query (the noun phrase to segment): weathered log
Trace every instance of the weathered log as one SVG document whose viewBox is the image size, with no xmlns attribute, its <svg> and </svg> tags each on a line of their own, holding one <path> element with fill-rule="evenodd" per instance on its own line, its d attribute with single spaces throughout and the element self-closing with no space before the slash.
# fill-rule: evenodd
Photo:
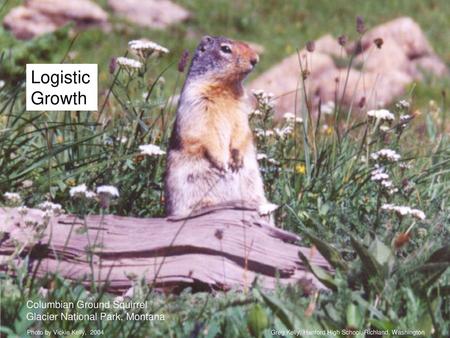
<svg viewBox="0 0 450 338">
<path fill-rule="evenodd" d="M 315 277 L 306 270 L 298 256 L 299 249 L 316 265 L 329 269 L 328 263 L 317 253 L 313 253 L 310 249 L 298 246 L 299 236 L 270 225 L 253 210 L 235 207 L 224 209 L 209 210 L 186 219 L 121 217 L 112 215 L 91 215 L 82 219 L 72 215 L 53 216 L 42 231 L 39 240 L 33 239 L 33 234 L 42 222 L 42 211 L 30 208 L 26 215 L 20 214 L 18 209 L 10 208 L 0 209 L 0 230 L 3 234 L 0 244 L 0 270 L 9 271 L 7 262 L 29 254 L 29 269 L 39 277 L 51 273 L 57 273 L 69 280 L 80 281 L 87 286 L 93 281 L 105 286 L 109 292 L 120 293 L 130 288 L 133 283 L 132 277 L 142 277 L 155 288 L 170 290 L 191 286 L 195 289 L 226 289 L 249 287 L 257 276 L 259 284 L 266 288 L 273 288 L 276 284 L 297 283 L 309 288 L 324 288 Z M 19 255 L 16 247 L 22 248 Z"/>
</svg>

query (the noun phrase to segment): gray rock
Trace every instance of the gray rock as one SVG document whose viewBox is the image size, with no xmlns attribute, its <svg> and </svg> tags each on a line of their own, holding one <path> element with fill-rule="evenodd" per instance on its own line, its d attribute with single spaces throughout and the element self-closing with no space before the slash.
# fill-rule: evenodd
<svg viewBox="0 0 450 338">
<path fill-rule="evenodd" d="M 307 53 L 304 49 L 300 52 L 303 68 L 307 70 L 308 75 L 305 81 L 306 92 L 311 103 L 313 112 L 317 112 L 318 102 L 334 101 L 336 96 L 343 106 L 355 108 L 363 97 L 365 102 L 364 109 L 376 108 L 390 104 L 398 97 L 403 94 L 407 86 L 414 81 L 422 78 L 424 73 L 430 73 L 436 76 L 445 76 L 449 73 L 446 65 L 434 52 L 418 24 L 411 19 L 403 17 L 378 26 L 364 34 L 361 40 L 362 49 L 359 54 L 355 57 L 352 69 L 348 73 L 347 85 L 347 61 L 345 66 L 339 61 L 346 53 L 333 37 L 326 35 L 315 41 L 315 49 L 313 53 Z M 268 92 L 272 92 L 277 99 L 275 107 L 279 116 L 287 112 L 293 112 L 303 106 L 304 94 L 302 87 L 301 73 L 297 54 L 293 54 L 265 72 L 247 86 L 251 89 L 262 89 Z M 350 43 L 348 48 L 347 53 L 354 53 L 356 43 Z M 383 38 L 383 43 L 379 49 L 374 42 L 378 38 Z"/>
<path fill-rule="evenodd" d="M 128 21 L 141 26 L 162 29 L 179 22 L 182 22 L 190 17 L 190 13 L 182 7 L 168 0 L 108 0 L 108 4 L 112 9 L 115 12 L 125 17 Z"/>
<path fill-rule="evenodd" d="M 16 38 L 21 39 L 30 39 L 37 36 L 54 31 L 70 22 L 75 22 L 77 27 L 99 26 L 106 27 L 108 16 L 106 12 L 98 5 L 88 0 L 73 0 L 69 1 L 47 0 L 31 0 L 26 2 L 24 6 L 19 6 L 12 9 L 4 18 L 3 24 L 5 28 L 11 31 Z"/>
</svg>

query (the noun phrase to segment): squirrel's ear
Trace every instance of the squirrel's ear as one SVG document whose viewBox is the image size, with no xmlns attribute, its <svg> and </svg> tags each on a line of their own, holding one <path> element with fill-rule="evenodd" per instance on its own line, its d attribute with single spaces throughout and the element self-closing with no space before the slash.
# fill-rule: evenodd
<svg viewBox="0 0 450 338">
<path fill-rule="evenodd" d="M 208 35 L 206 35 L 202 37 L 201 42 L 203 44 L 207 44 L 213 41 L 213 38 L 210 36 Z"/>
</svg>

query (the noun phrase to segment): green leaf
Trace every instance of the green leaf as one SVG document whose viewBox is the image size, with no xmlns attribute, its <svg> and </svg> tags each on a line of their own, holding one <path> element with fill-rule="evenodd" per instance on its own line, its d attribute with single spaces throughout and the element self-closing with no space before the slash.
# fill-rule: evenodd
<svg viewBox="0 0 450 338">
<path fill-rule="evenodd" d="M 331 289 L 336 291 L 337 289 L 337 285 L 334 280 L 333 276 L 327 273 L 326 271 L 319 267 L 314 265 L 310 264 L 309 260 L 305 257 L 301 251 L 299 251 L 298 254 L 300 258 L 306 266 L 322 284 Z"/>
<path fill-rule="evenodd" d="M 219 333 L 221 329 L 219 323 L 216 322 L 216 321 L 212 321 L 207 327 L 207 333 L 206 338 L 212 338 L 216 337 Z"/>
<path fill-rule="evenodd" d="M 316 246 L 318 250 L 324 257 L 334 268 L 338 268 L 344 271 L 348 271 L 348 266 L 341 256 L 338 250 L 331 245 L 317 237 L 304 228 L 302 230 L 309 240 Z"/>
<path fill-rule="evenodd" d="M 369 252 L 373 255 L 376 260 L 380 265 L 384 265 L 388 263 L 393 259 L 394 259 L 394 255 L 391 248 L 387 246 L 376 237 L 374 241 L 372 243 L 369 248 Z"/>
<path fill-rule="evenodd" d="M 376 277 L 377 284 L 380 288 L 382 286 L 384 273 L 382 267 L 378 262 L 364 246 L 354 237 L 350 234 L 351 243 L 356 252 L 362 261 L 362 265 L 363 269 L 366 273 L 368 280 L 372 277 Z"/>
<path fill-rule="evenodd" d="M 268 318 L 265 312 L 259 304 L 255 304 L 250 310 L 247 316 L 247 325 L 250 332 L 253 336 L 254 337 L 261 337 L 262 334 L 264 330 L 268 328 L 269 323 L 268 322 Z"/>
<path fill-rule="evenodd" d="M 347 306 L 346 313 L 347 326 L 351 328 L 355 328 L 355 329 L 359 328 L 361 323 L 362 319 L 360 312 L 360 310 L 355 304 L 351 303 Z"/>
<path fill-rule="evenodd" d="M 258 291 L 259 295 L 261 296 L 264 301 L 274 313 L 289 330 L 294 330 L 294 326 L 287 311 L 285 309 L 285 304 L 283 304 L 280 300 L 266 294 L 261 291 Z"/>
<path fill-rule="evenodd" d="M 446 262 L 450 267 L 450 245 L 447 245 L 437 250 L 431 255 L 427 261 L 427 263 L 433 263 L 442 262 Z"/>
<path fill-rule="evenodd" d="M 433 284 L 439 280 L 443 273 L 447 270 L 448 266 L 443 266 L 442 268 L 438 269 L 429 276 L 427 276 L 425 280 L 420 284 L 420 289 L 424 292 L 426 293 Z"/>
<path fill-rule="evenodd" d="M 392 330 L 396 328 L 396 324 L 390 320 L 388 319 L 370 319 L 369 322 L 371 324 L 377 329 L 380 330 Z"/>
<path fill-rule="evenodd" d="M 444 271 L 450 266 L 450 262 L 437 262 L 435 263 L 426 263 L 412 270 L 414 272 L 419 272 L 424 273 L 428 275 L 437 271 L 440 271 L 442 268 Z"/>
<path fill-rule="evenodd" d="M 416 329 L 420 329 L 424 331 L 425 331 L 425 335 L 429 337 L 431 336 L 433 325 L 432 319 L 429 313 L 424 313 L 423 315 L 418 317 L 416 323 Z"/>
</svg>

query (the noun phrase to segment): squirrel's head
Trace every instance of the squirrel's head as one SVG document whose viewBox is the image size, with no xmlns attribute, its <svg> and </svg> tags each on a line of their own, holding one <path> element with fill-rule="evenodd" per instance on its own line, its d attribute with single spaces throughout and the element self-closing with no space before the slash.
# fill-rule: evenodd
<svg viewBox="0 0 450 338">
<path fill-rule="evenodd" d="M 198 46 L 192 60 L 189 72 L 189 78 L 204 78 L 219 81 L 241 82 L 253 69 L 259 60 L 258 54 L 244 42 L 237 41 L 222 37 L 204 36 Z"/>
</svg>

